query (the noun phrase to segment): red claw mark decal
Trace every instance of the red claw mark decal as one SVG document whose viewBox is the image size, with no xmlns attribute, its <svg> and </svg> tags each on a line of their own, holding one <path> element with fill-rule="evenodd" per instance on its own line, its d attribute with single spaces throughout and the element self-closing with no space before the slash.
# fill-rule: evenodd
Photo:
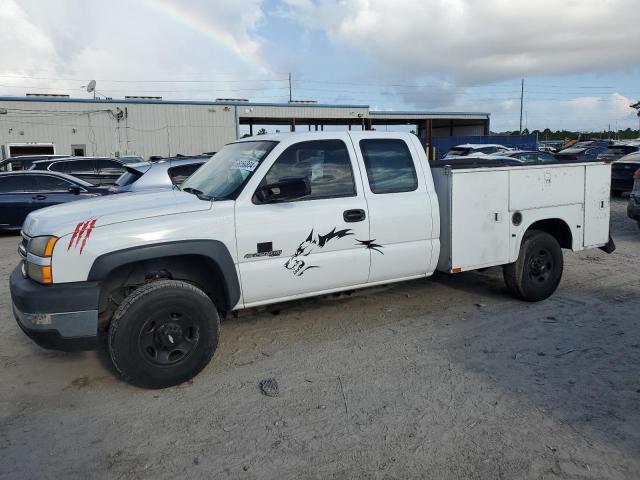
<svg viewBox="0 0 640 480">
<path fill-rule="evenodd" d="M 78 223 L 70 239 L 67 250 L 70 250 L 73 246 L 73 248 L 77 248 L 78 244 L 81 242 L 79 253 L 81 255 L 93 229 L 95 226 L 97 219 L 89 219 L 89 220 Z"/>
</svg>

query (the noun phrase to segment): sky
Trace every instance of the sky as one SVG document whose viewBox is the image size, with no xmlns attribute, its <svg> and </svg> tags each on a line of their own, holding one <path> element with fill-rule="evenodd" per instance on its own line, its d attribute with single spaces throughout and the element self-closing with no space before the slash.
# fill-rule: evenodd
<svg viewBox="0 0 640 480">
<path fill-rule="evenodd" d="M 530 129 L 597 131 L 638 126 L 639 119 L 629 105 L 640 100 L 640 0 L 295 0 L 55 0 L 0 0 L 0 59 L 0 95 L 22 96 L 26 93 L 62 93 L 81 98 L 91 97 L 84 87 L 95 78 L 98 95 L 121 99 L 126 95 L 151 95 L 171 99 L 247 98 L 253 101 L 286 102 L 289 98 L 289 72 L 293 99 L 366 106 L 379 110 L 491 112 L 492 131 L 518 130 L 519 126 L 521 81 L 524 77 L 523 125 Z"/>
</svg>

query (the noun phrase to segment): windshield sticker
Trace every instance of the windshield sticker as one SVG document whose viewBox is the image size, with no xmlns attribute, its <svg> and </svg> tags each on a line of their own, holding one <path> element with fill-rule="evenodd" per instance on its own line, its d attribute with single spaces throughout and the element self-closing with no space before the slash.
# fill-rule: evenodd
<svg viewBox="0 0 640 480">
<path fill-rule="evenodd" d="M 232 168 L 239 170 L 243 170 L 247 171 L 252 172 L 255 170 L 259 163 L 258 161 L 249 159 L 245 159 L 241 160 L 235 160 L 233 164 Z"/>
</svg>

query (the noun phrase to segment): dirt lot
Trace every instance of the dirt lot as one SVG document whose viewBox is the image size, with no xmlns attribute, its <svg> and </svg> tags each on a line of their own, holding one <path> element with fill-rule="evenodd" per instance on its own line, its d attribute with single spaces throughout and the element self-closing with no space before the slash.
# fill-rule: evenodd
<svg viewBox="0 0 640 480">
<path fill-rule="evenodd" d="M 161 391 L 144 391 L 116 380 L 103 353 L 67 354 L 40 349 L 24 336 L 12 319 L 7 277 L 17 262 L 16 236 L 0 236 L 0 478 L 215 478 L 487 478 L 638 479 L 640 472 L 640 231 L 625 215 L 626 200 L 613 200 L 612 224 L 618 250 L 610 256 L 596 250 L 566 256 L 565 275 L 559 290 L 550 300 L 536 304 L 521 303 L 507 296 L 498 270 L 437 277 L 342 296 L 295 302 L 267 311 L 253 311 L 222 323 L 220 346 L 212 364 L 191 383 Z M 257 385 L 265 377 L 275 377 L 281 386 L 279 398 L 263 396 Z"/>
</svg>

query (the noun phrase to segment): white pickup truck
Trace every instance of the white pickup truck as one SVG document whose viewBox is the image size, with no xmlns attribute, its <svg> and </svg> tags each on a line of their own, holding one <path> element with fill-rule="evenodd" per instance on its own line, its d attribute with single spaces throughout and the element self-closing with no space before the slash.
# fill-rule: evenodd
<svg viewBox="0 0 640 480">
<path fill-rule="evenodd" d="M 114 365 L 128 382 L 154 389 L 174 385 L 193 377 L 209 362 L 218 344 L 220 315 L 248 307 L 429 276 L 436 270 L 453 273 L 502 265 L 506 284 L 515 295 L 526 301 L 542 301 L 557 289 L 563 270 L 562 248 L 575 251 L 596 247 L 613 251 L 609 230 L 610 166 L 600 162 L 525 166 L 445 166 L 431 169 L 418 138 L 412 134 L 367 132 L 322 133 L 257 136 L 227 145 L 183 184 L 182 189 L 108 196 L 31 212 L 24 224 L 19 250 L 24 259 L 11 275 L 10 284 L 15 318 L 26 333 L 43 347 L 67 350 L 92 348 L 105 336 Z"/>
</svg>

